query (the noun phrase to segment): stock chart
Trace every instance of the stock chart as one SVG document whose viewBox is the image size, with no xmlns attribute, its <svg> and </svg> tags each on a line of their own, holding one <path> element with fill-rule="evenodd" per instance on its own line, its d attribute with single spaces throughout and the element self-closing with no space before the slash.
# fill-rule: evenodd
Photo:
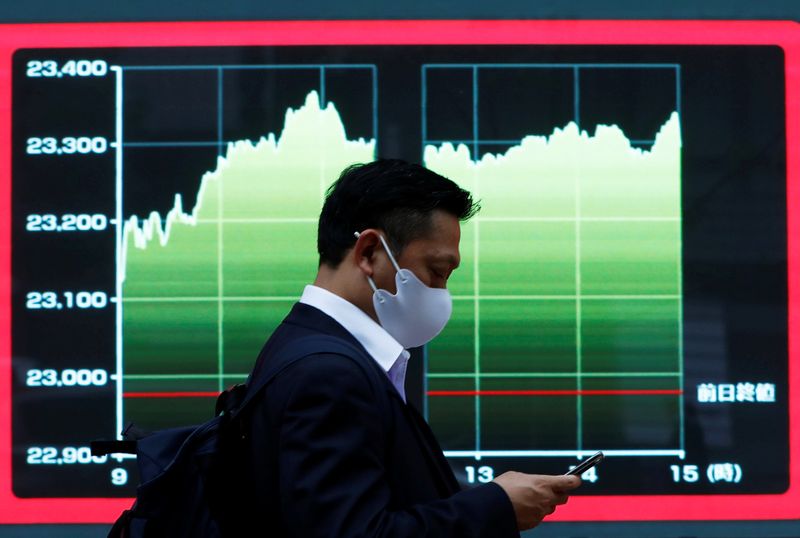
<svg viewBox="0 0 800 538">
<path fill-rule="evenodd" d="M 344 167 L 379 157 L 397 157 L 421 163 L 471 191 L 483 209 L 462 225 L 461 266 L 449 281 L 454 314 L 441 336 L 413 353 L 408 381 L 410 400 L 428 419 L 459 479 L 466 485 L 489 481 L 506 470 L 560 474 L 600 449 L 607 461 L 585 474 L 581 494 L 598 509 L 607 495 L 641 496 L 654 502 L 686 495 L 783 495 L 790 486 L 787 224 L 784 52 L 768 46 L 393 45 L 24 48 L 14 52 L 11 70 L 11 488 L 22 499 L 129 498 L 137 482 L 134 459 L 125 455 L 91 456 L 90 440 L 115 438 L 129 421 L 146 430 L 200 423 L 211 417 L 217 393 L 246 378 L 263 343 L 317 273 L 316 224 L 326 191 Z"/>
</svg>

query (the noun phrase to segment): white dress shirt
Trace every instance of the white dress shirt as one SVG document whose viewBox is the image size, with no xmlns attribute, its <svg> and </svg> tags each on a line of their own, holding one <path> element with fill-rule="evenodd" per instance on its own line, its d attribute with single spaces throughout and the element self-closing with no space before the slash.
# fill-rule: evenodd
<svg viewBox="0 0 800 538">
<path fill-rule="evenodd" d="M 407 364 L 410 354 L 381 326 L 360 309 L 348 301 L 329 291 L 313 285 L 306 285 L 299 302 L 317 308 L 331 317 L 346 329 L 365 349 L 387 374 L 390 380 L 405 401 L 405 392 L 404 387 Z"/>
</svg>

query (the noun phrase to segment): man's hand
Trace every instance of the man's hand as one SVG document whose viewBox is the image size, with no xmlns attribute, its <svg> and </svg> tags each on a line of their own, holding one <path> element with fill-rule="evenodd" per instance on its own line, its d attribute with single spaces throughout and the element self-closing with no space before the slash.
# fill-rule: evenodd
<svg viewBox="0 0 800 538">
<path fill-rule="evenodd" d="M 554 512 L 557 505 L 566 504 L 568 497 L 567 492 L 579 486 L 582 482 L 577 476 L 557 475 L 538 475 L 526 474 L 512 471 L 504 473 L 496 478 L 494 482 L 501 486 L 509 497 L 513 506 L 519 530 L 526 530 L 539 524 L 544 517 Z"/>
</svg>

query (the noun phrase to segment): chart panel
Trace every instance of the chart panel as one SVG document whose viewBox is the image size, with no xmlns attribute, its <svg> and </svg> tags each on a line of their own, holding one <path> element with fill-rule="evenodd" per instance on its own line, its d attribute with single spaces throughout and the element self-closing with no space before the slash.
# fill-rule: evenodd
<svg viewBox="0 0 800 538">
<path fill-rule="evenodd" d="M 121 267 L 123 387 L 120 424 L 133 419 L 148 430 L 180 425 L 187 415 L 162 412 L 165 399 L 181 400 L 188 413 L 231 384 L 243 382 L 252 367 L 255 354 L 316 273 L 316 224 L 327 185 L 349 164 L 373 160 L 375 152 L 376 73 L 373 65 L 312 65 L 175 66 L 163 65 L 121 67 L 122 87 L 128 106 L 120 118 L 124 125 L 123 181 L 128 185 L 148 184 L 154 157 L 172 158 L 176 148 L 184 159 L 215 161 L 213 169 L 203 173 L 196 191 L 176 195 L 170 211 L 128 216 L 123 230 Z M 170 116 L 177 126 L 185 125 L 175 112 L 193 116 L 193 107 L 204 111 L 206 133 L 194 127 L 181 136 L 162 127 L 150 129 L 136 114 L 144 108 L 158 117 Z M 334 101 L 340 95 L 355 112 L 365 136 L 349 139 L 347 129 Z M 253 140 L 239 138 L 255 127 L 240 119 L 243 114 L 262 118 L 267 134 Z M 186 101 L 184 84 L 205 85 L 207 102 Z M 241 97 L 241 87 L 257 88 L 255 103 Z M 150 93 L 153 87 L 165 87 L 168 95 Z M 206 140 L 183 140 L 203 135 Z M 276 114 L 284 101 L 283 114 Z"/>
<path fill-rule="evenodd" d="M 424 136 L 431 132 L 441 140 L 423 139 L 424 161 L 429 167 L 461 182 L 482 201 L 482 212 L 465 226 L 464 238 L 472 247 L 461 263 L 470 267 L 472 279 L 455 282 L 464 290 L 453 297 L 461 302 L 451 328 L 430 347 L 427 373 L 433 427 L 456 435 L 442 440 L 447 455 L 480 457 L 510 453 L 533 457 L 573 451 L 576 456 L 588 455 L 599 449 L 614 455 L 684 457 L 682 324 L 680 66 L 676 64 L 436 64 L 423 66 L 423 103 L 444 103 L 453 92 L 471 99 L 471 108 L 423 110 Z M 603 86 L 626 90 L 635 103 L 650 101 L 648 109 L 636 108 L 636 118 L 622 109 L 615 124 L 601 122 L 604 101 L 613 109 L 620 97 Z M 547 135 L 525 135 L 525 121 L 533 131 L 547 129 L 546 110 L 561 111 L 549 121 L 570 120 Z M 461 430 L 469 426 L 449 418 L 453 408 L 474 427 L 474 439 L 467 450 Z M 515 97 L 521 105 L 514 115 L 503 114 L 495 104 Z M 622 129 L 641 130 L 647 115 L 655 132 L 633 138 Z M 464 326 L 474 346 L 451 351 L 452 340 L 464 338 Z M 549 419 L 531 416 L 537 406 L 561 409 Z M 507 406 L 526 411 L 501 420 Z M 593 133 L 580 127 L 582 117 L 594 126 Z M 456 398 L 458 402 L 441 404 L 442 398 Z M 467 111 L 468 120 L 457 117 Z"/>
<path fill-rule="evenodd" d="M 28 371 L 27 390 L 58 394 L 64 415 L 89 412 L 90 420 L 69 432 L 54 432 L 48 424 L 48 404 L 21 405 L 15 439 L 23 440 L 15 491 L 19 496 L 131 495 L 136 473 L 130 456 L 90 457 L 83 468 L 72 456 L 73 449 L 83 455 L 90 439 L 112 439 L 131 422 L 144 432 L 202 422 L 213 416 L 214 399 L 222 389 L 245 380 L 261 347 L 316 272 L 316 224 L 326 188 L 347 165 L 374 159 L 377 122 L 377 72 L 374 64 L 301 64 L 231 63 L 231 53 L 221 56 L 226 62 L 207 66 L 204 54 L 169 50 L 156 54 L 128 52 L 123 61 L 81 60 L 96 69 L 74 84 L 76 92 L 93 91 L 109 116 L 99 123 L 79 109 L 60 114 L 61 100 L 53 95 L 47 104 L 33 92 L 28 106 L 23 97 L 20 109 L 45 108 L 44 118 L 25 116 L 25 129 L 48 131 L 40 151 L 28 141 L 21 164 L 15 168 L 21 186 L 15 190 L 15 211 L 38 211 L 28 215 L 16 267 L 38 266 L 36 259 L 50 244 L 81 247 L 58 252 L 61 270 L 25 271 L 20 280 L 40 291 L 26 293 L 16 341 L 17 355 L 36 358 Z M 42 170 L 61 171 L 66 166 L 97 177 L 100 189 L 86 183 L 41 203 Z M 56 284 L 62 279 L 75 286 L 76 272 L 94 285 L 103 277 L 106 287 L 61 291 Z M 68 323 L 52 339 L 37 341 L 28 337 L 64 317 Z M 46 51 L 47 57 L 69 71 L 72 51 Z M 19 52 L 17 61 L 28 70 L 41 51 Z M 77 130 L 75 118 L 85 118 L 87 137 L 59 136 Z M 31 477 L 46 473 L 51 463 L 61 472 L 42 483 Z M 87 152 L 68 148 L 71 139 L 87 143 Z M 76 211 L 83 199 L 92 201 L 92 212 Z M 42 85 L 37 77 L 25 76 L 24 82 Z M 68 341 L 75 358 L 62 355 Z M 98 101 L 82 100 L 84 107 L 98 107 Z M 92 474 L 88 483 L 75 478 Z M 94 59 L 98 51 L 85 51 Z"/>
</svg>

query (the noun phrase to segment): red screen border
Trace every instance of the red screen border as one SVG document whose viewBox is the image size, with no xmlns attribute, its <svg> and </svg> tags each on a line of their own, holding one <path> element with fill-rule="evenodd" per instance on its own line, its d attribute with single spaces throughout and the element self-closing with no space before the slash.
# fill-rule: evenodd
<svg viewBox="0 0 800 538">
<path fill-rule="evenodd" d="M 800 519 L 800 366 L 800 224 L 800 24 L 784 21 L 365 21 L 284 21 L 280 22 L 209 22 L 45 24 L 0 25 L 0 524 L 29 523 L 106 523 L 114 520 L 122 510 L 130 506 L 131 499 L 73 499 L 69 498 L 23 499 L 14 496 L 11 486 L 11 63 L 13 51 L 23 48 L 339 45 L 447 45 L 470 44 L 503 45 L 513 44 L 572 45 L 778 45 L 784 50 L 786 70 L 787 207 L 789 371 L 790 488 L 783 494 L 743 495 L 696 495 L 578 496 L 552 516 L 549 521 L 739 520 Z"/>
</svg>

